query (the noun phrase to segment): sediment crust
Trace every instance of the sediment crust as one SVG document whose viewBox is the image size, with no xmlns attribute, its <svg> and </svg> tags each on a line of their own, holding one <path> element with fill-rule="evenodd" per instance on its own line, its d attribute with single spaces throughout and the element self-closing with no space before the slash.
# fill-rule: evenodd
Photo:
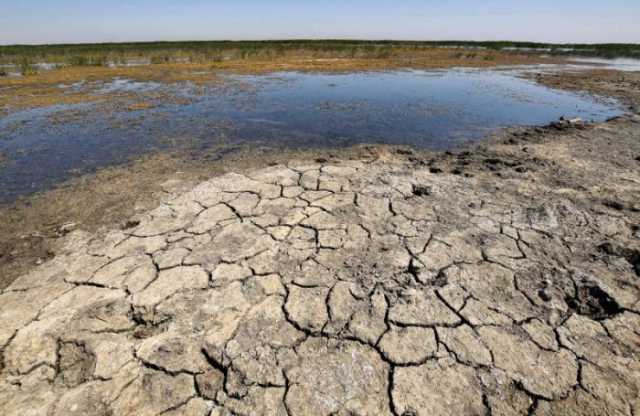
<svg viewBox="0 0 640 416">
<path fill-rule="evenodd" d="M 482 415 L 638 415 L 640 403 L 640 116 L 632 114 L 600 124 L 561 122 L 542 128 L 509 129 L 471 150 L 427 156 L 405 149 L 362 160 L 298 162 L 216 177 L 185 191 L 169 193 L 157 209 L 124 221 L 125 227 L 101 233 L 70 232 L 54 258 L 10 284 L 0 295 L 0 413 L 7 415 L 135 414 L 140 415 L 334 415 Z"/>
</svg>

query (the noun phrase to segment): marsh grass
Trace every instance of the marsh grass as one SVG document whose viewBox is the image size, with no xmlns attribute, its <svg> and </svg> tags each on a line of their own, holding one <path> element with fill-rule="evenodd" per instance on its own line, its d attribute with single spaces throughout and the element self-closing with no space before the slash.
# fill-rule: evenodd
<svg viewBox="0 0 640 416">
<path fill-rule="evenodd" d="M 19 65 L 21 75 L 24 76 L 30 76 L 35 75 L 39 72 L 38 71 L 37 67 L 27 58 L 22 58 Z"/>
<path fill-rule="evenodd" d="M 74 55 L 65 57 L 64 63 L 68 65 L 75 66 L 105 66 L 108 64 L 109 60 L 107 55 L 79 55 Z"/>
<path fill-rule="evenodd" d="M 640 58 L 640 45 L 636 44 L 566 44 L 560 45 L 523 42 L 474 42 L 454 41 L 432 42 L 404 41 L 306 40 L 287 40 L 285 41 L 236 41 L 168 42 L 47 45 L 24 45 L 0 46 L 0 63 L 15 63 L 25 59 L 35 62 L 46 62 L 74 66 L 102 66 L 112 64 L 124 64 L 131 60 L 146 60 L 156 64 L 177 63 L 213 63 L 231 60 L 253 60 L 278 59 L 288 57 L 315 58 L 388 59 L 399 57 L 410 57 L 433 48 L 460 48 L 459 58 L 472 59 L 480 51 L 498 51 L 513 50 L 517 53 L 561 55 L 578 55 L 606 57 L 631 57 Z"/>
</svg>

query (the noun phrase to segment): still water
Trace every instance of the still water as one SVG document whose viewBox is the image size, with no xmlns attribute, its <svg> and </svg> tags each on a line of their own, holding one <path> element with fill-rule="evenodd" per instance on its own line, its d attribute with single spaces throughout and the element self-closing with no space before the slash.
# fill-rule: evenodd
<svg viewBox="0 0 640 416">
<path fill-rule="evenodd" d="M 97 108 L 92 104 L 57 106 L 14 112 L 0 119 L 0 152 L 6 160 L 0 163 L 0 201 L 10 201 L 21 195 L 47 189 L 76 174 L 123 162 L 134 156 L 160 150 L 188 150 L 198 156 L 207 156 L 242 145 L 274 147 L 338 147 L 364 143 L 402 144 L 431 149 L 450 149 L 481 138 L 498 128 L 515 125 L 544 125 L 563 116 L 599 121 L 621 113 L 623 109 L 615 102 L 547 88 L 517 76 L 516 72 L 454 69 L 445 71 L 404 71 L 340 74 L 298 73 L 281 73 L 259 76 L 226 75 L 226 83 L 202 88 L 189 83 L 170 85 L 135 82 L 120 79 L 100 86 L 97 93 L 115 93 L 138 94 L 151 104 L 150 108 L 133 110 L 115 106 L 106 110 Z M 80 88 L 77 84 L 59 88 Z"/>
</svg>

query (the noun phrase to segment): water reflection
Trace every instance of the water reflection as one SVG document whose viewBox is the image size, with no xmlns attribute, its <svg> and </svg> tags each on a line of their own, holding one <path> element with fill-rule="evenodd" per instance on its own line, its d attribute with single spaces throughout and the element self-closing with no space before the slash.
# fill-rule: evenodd
<svg viewBox="0 0 640 416">
<path fill-rule="evenodd" d="M 7 159 L 0 167 L 0 200 L 8 201 L 28 192 L 46 189 L 76 173 L 124 161 L 129 157 L 157 150 L 187 148 L 199 155 L 205 155 L 221 145 L 256 144 L 271 146 L 311 147 L 346 146 L 361 143 L 406 144 L 421 148 L 448 149 L 483 137 L 496 128 L 513 125 L 543 125 L 562 116 L 598 121 L 619 114 L 621 110 L 614 101 L 596 100 L 576 94 L 548 89 L 504 71 L 470 70 L 402 71 L 346 74 L 282 73 L 260 76 L 228 75 L 226 83 L 202 87 L 187 83 L 169 85 L 138 82 L 120 79 L 98 86 L 101 93 L 124 92 L 125 96 L 138 94 L 149 105 L 127 109 L 117 106 L 101 112 L 91 104 L 49 107 L 17 112 L 0 119 L 0 151 Z M 83 85 L 61 85 L 60 88 L 79 88 Z"/>
</svg>

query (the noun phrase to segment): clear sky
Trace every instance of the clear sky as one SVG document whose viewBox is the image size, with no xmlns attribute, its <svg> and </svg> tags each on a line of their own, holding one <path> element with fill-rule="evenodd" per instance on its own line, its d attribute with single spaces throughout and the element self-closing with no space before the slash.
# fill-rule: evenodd
<svg viewBox="0 0 640 416">
<path fill-rule="evenodd" d="M 246 39 L 315 38 L 411 39 L 424 40 L 526 40 L 548 42 L 625 42 L 640 43 L 640 0 L 365 0 L 132 0 L 0 0 L 0 44 L 120 41 Z"/>
</svg>

